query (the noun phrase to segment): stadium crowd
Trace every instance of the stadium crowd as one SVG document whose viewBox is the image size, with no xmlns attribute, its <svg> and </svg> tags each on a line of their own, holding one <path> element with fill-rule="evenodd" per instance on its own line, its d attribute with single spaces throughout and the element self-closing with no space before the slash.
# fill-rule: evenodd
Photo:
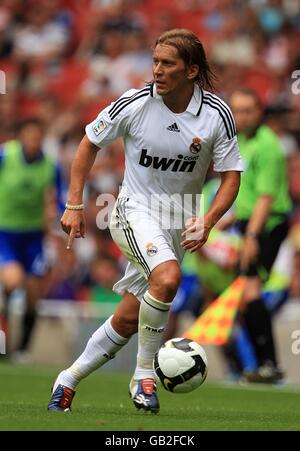
<svg viewBox="0 0 300 451">
<path fill-rule="evenodd" d="M 131 87 L 140 88 L 151 79 L 152 54 L 149 50 L 155 38 L 168 29 L 176 27 L 190 28 L 199 36 L 218 77 L 217 92 L 226 101 L 237 86 L 244 86 L 254 89 L 260 97 L 265 108 L 265 121 L 279 136 L 286 156 L 290 191 L 294 206 L 290 216 L 290 230 L 289 241 L 292 251 L 289 292 L 291 297 L 300 299 L 300 46 L 300 2 L 296 0 L 192 0 L 180 1 L 150 0 L 2 0 L 0 7 L 0 68 L 6 76 L 6 94 L 0 96 L 0 144 L 15 137 L 18 123 L 22 118 L 39 117 L 46 124 L 43 147 L 61 166 L 67 183 L 71 161 L 84 132 L 85 125 L 96 117 L 100 110 Z M 109 192 L 116 198 L 122 180 L 124 160 L 122 142 L 118 141 L 111 146 L 100 151 L 90 176 L 85 194 L 87 232 L 85 240 L 77 240 L 73 249 L 65 251 L 66 241 L 59 227 L 59 213 L 54 202 L 48 205 L 46 246 L 49 266 L 44 285 L 44 298 L 103 302 L 109 300 L 116 302 L 120 298 L 109 290 L 123 273 L 126 263 L 119 250 L 111 239 L 108 229 L 99 230 L 96 219 L 100 209 L 97 205 L 98 195 Z"/>
</svg>

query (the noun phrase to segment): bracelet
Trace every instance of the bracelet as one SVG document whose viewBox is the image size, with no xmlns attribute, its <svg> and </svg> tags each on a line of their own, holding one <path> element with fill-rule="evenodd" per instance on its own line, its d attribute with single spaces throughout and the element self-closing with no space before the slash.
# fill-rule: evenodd
<svg viewBox="0 0 300 451">
<path fill-rule="evenodd" d="M 246 231 L 245 233 L 245 237 L 249 237 L 253 239 L 258 239 L 258 234 L 257 234 L 254 232 L 250 231 Z"/>
<path fill-rule="evenodd" d="M 84 204 L 72 205 L 67 202 L 65 205 L 65 208 L 68 210 L 83 210 L 84 208 Z"/>
</svg>

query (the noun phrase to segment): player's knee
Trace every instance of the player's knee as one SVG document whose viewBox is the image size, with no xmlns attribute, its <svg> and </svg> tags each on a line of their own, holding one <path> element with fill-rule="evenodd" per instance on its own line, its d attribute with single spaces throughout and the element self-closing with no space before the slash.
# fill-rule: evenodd
<svg viewBox="0 0 300 451">
<path fill-rule="evenodd" d="M 181 281 L 181 273 L 179 269 L 178 270 L 174 268 L 168 272 L 164 272 L 160 274 L 152 280 L 150 285 L 151 287 L 151 291 L 156 294 L 157 298 L 162 301 L 166 300 L 168 301 L 172 300 L 175 296 Z"/>
<path fill-rule="evenodd" d="M 173 298 L 176 294 L 179 286 L 180 284 L 180 275 L 176 275 L 178 274 L 174 275 L 170 275 L 172 276 L 166 278 L 162 283 L 162 289 L 167 293 Z"/>
<path fill-rule="evenodd" d="M 20 287 L 23 286 L 24 282 L 24 273 L 19 266 L 15 265 L 10 265 L 2 269 L 2 271 L 1 280 L 5 289 L 7 292 L 11 292 Z"/>
</svg>

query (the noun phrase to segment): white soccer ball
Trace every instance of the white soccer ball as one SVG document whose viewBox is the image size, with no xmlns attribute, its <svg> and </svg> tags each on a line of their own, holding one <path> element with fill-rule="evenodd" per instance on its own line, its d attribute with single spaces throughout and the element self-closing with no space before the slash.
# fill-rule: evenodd
<svg viewBox="0 0 300 451">
<path fill-rule="evenodd" d="M 186 393 L 192 391 L 201 385 L 206 379 L 208 369 L 207 364 L 207 356 L 204 349 L 197 342 L 184 338 L 173 338 L 162 345 L 156 354 L 154 360 L 154 369 L 164 388 L 174 393 Z"/>
</svg>

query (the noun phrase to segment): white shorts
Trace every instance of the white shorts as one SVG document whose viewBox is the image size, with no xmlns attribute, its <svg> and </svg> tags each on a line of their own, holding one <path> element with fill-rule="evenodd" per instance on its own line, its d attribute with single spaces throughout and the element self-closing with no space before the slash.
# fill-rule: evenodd
<svg viewBox="0 0 300 451">
<path fill-rule="evenodd" d="M 148 279 L 152 270 L 161 263 L 171 260 L 176 260 L 180 264 L 184 255 L 184 250 L 181 245 L 183 238 L 181 229 L 170 229 L 166 230 L 161 227 L 158 221 L 151 217 L 147 209 L 141 204 L 126 197 L 119 196 L 117 200 L 111 217 L 110 230 L 112 237 L 122 252 L 129 261 L 125 273 L 124 277 L 113 286 L 113 290 L 117 293 L 122 295 L 127 291 L 133 294 L 140 300 L 149 286 Z"/>
</svg>

